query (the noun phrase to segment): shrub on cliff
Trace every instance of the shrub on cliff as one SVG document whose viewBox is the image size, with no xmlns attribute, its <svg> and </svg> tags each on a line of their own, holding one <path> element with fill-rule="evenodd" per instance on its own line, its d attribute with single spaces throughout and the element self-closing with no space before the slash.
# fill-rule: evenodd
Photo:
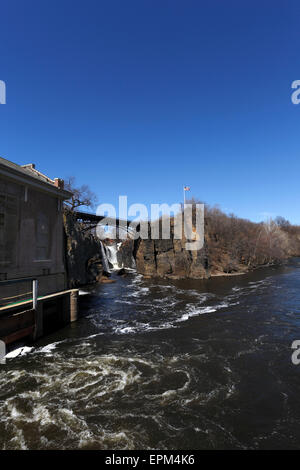
<svg viewBox="0 0 300 470">
<path fill-rule="evenodd" d="M 270 220 L 266 222 L 255 223 L 248 220 L 239 218 L 232 214 L 228 215 L 223 212 L 217 207 L 211 207 L 205 204 L 205 242 L 207 250 L 211 272 L 224 272 L 228 273 L 262 265 L 281 262 L 293 253 L 300 254 L 300 228 L 293 227 L 289 222 L 282 218 L 277 218 L 277 221 Z M 201 202 L 194 199 L 186 202 L 195 204 Z"/>
</svg>

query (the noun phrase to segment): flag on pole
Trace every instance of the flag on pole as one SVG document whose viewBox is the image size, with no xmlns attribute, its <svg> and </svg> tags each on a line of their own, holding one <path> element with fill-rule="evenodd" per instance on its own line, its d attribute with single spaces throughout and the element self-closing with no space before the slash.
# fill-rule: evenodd
<svg viewBox="0 0 300 470">
<path fill-rule="evenodd" d="M 184 206 L 185 204 L 186 198 L 185 197 L 185 193 L 186 191 L 190 191 L 190 187 L 188 186 L 184 186 L 183 188 L 183 192 Z"/>
</svg>

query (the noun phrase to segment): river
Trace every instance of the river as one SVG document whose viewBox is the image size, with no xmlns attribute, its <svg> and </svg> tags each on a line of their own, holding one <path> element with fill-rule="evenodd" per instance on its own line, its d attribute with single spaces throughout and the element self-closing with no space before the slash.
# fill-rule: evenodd
<svg viewBox="0 0 300 470">
<path fill-rule="evenodd" d="M 300 367 L 291 363 L 291 343 L 300 337 L 300 259 L 295 258 L 282 267 L 263 268 L 243 276 L 222 277 L 204 281 L 153 281 L 132 273 L 125 277 L 114 276 L 118 282 L 89 287 L 90 294 L 80 298 L 82 316 L 79 321 L 36 343 L 32 350 L 21 356 L 9 360 L 0 368 L 0 448 L 5 449 L 261 449 L 296 448 L 300 446 Z"/>
</svg>

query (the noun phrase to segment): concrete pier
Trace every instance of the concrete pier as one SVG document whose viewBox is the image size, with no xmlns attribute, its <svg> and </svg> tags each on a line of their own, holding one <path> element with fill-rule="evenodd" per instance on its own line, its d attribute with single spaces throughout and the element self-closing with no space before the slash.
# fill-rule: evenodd
<svg viewBox="0 0 300 470">
<path fill-rule="evenodd" d="M 28 301 L 0 308 L 0 339 L 7 345 L 20 340 L 24 340 L 33 341 L 55 331 L 71 322 L 76 321 L 78 317 L 78 289 L 72 289 L 45 296 L 38 299 L 35 310 L 33 307 L 32 301 Z"/>
</svg>

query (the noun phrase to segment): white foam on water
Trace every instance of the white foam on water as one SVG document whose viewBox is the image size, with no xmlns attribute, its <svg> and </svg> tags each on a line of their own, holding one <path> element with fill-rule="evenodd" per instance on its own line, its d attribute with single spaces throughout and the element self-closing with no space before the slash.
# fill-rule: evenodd
<svg viewBox="0 0 300 470">
<path fill-rule="evenodd" d="M 21 347 L 9 352 L 5 357 L 7 359 L 14 358 L 20 356 L 22 356 L 28 353 L 34 349 L 35 348 L 31 347 L 30 347 L 25 346 Z"/>
<path fill-rule="evenodd" d="M 156 286 L 160 289 L 167 289 L 172 290 L 176 289 L 175 286 L 169 285 L 158 285 L 160 286 Z"/>
<path fill-rule="evenodd" d="M 241 291 L 242 290 L 244 289 L 241 287 L 236 286 L 232 288 L 232 291 L 237 292 Z"/>
<path fill-rule="evenodd" d="M 127 294 L 127 297 L 138 297 L 146 295 L 149 291 L 149 288 L 147 287 L 140 287 L 134 292 Z"/>
<path fill-rule="evenodd" d="M 112 324 L 113 333 L 118 334 L 132 334 L 142 332 L 147 332 L 174 328 L 178 328 L 180 323 L 187 321 L 192 317 L 213 313 L 220 309 L 239 304 L 236 300 L 237 295 L 233 294 L 224 298 L 225 300 L 214 305 L 205 305 L 205 303 L 217 297 L 216 294 L 205 292 L 200 292 L 195 289 L 178 289 L 173 285 L 158 285 L 157 290 L 161 289 L 169 294 L 150 299 L 148 303 L 140 303 L 145 297 L 146 301 L 152 285 L 146 287 L 143 283 L 141 276 L 137 276 L 129 286 L 132 290 L 134 286 L 134 291 L 125 294 L 123 298 L 115 299 L 114 303 L 133 305 L 137 304 L 138 310 L 138 315 L 145 315 L 148 321 L 146 322 L 138 322 L 134 316 L 134 324 L 130 321 L 125 321 L 125 325 L 120 326 Z M 186 296 L 192 301 L 184 306 Z M 109 318 L 113 323 L 118 321 L 114 318 Z M 179 297 L 185 294 L 184 298 Z M 184 304 L 181 309 L 180 304 Z M 174 295 L 170 293 L 174 291 Z"/>
<path fill-rule="evenodd" d="M 55 429 L 66 437 L 61 440 L 62 446 L 68 446 L 68 442 L 84 441 L 90 431 L 85 420 L 76 414 L 76 397 L 72 398 L 72 391 L 69 386 L 72 376 L 78 373 L 78 381 L 86 370 L 85 362 L 81 360 L 75 361 L 71 358 L 53 363 L 49 362 L 43 374 L 39 373 L 35 370 L 31 372 L 27 370 L 17 371 L 8 371 L 3 378 L 12 387 L 12 380 L 18 380 L 20 384 L 26 384 L 26 380 L 37 381 L 38 390 L 33 391 L 29 384 L 26 391 L 15 395 L 0 403 L 0 421 L 5 423 L 7 431 L 5 438 L 2 444 L 2 449 L 24 449 L 36 447 L 42 448 L 53 447 L 55 443 Z M 54 438 L 46 434 L 50 425 L 54 430 Z M 60 397 L 60 407 L 57 407 L 56 398 Z M 90 438 L 95 441 L 95 436 L 91 431 Z M 33 432 L 27 432 L 29 423 Z M 89 375 L 94 371 L 88 370 Z M 70 372 L 75 369 L 75 373 Z"/>
<path fill-rule="evenodd" d="M 115 302 L 113 303 L 118 303 L 131 305 L 135 303 L 133 301 L 123 300 L 117 299 L 113 301 Z"/>
<path fill-rule="evenodd" d="M 265 278 L 265 279 L 258 281 L 253 281 L 248 283 L 248 287 L 251 289 L 255 289 L 261 287 L 266 287 L 272 283 L 272 279 L 270 278 Z"/>
<path fill-rule="evenodd" d="M 132 327 L 125 327 L 123 328 L 116 328 L 114 332 L 116 333 L 125 334 L 132 333 L 136 332 L 136 329 Z"/>
<path fill-rule="evenodd" d="M 47 354 L 52 353 L 53 350 L 56 349 L 57 345 L 61 342 L 57 342 L 55 343 L 49 344 L 36 350 L 37 353 L 45 353 Z"/>
<path fill-rule="evenodd" d="M 170 308 L 176 305 L 179 301 L 175 299 L 171 299 L 168 297 L 164 297 L 166 298 L 158 299 L 153 299 L 152 302 L 154 304 L 158 304 L 163 306 L 165 303 L 167 307 Z"/>
<path fill-rule="evenodd" d="M 169 431 L 180 430 L 182 426 L 167 422 L 164 416 L 164 407 L 180 404 L 180 409 L 191 407 L 189 403 L 198 400 L 194 390 L 190 388 L 195 378 L 194 371 L 187 368 L 184 362 L 185 354 L 162 355 L 153 348 L 151 355 L 131 353 L 128 346 L 128 355 L 115 353 L 82 357 L 76 357 L 64 354 L 55 361 L 48 359 L 41 375 L 36 369 L 24 371 L 25 377 L 19 376 L 19 386 L 25 386 L 25 391 L 0 403 L 0 418 L 10 433 L 3 436 L 2 447 L 9 448 L 52 448 L 59 445 L 61 449 L 71 448 L 128 449 L 151 445 L 146 430 L 147 423 L 153 421 L 156 427 L 164 431 L 167 440 Z M 175 378 L 170 385 L 164 379 L 164 372 Z M 223 386 L 223 395 L 232 393 L 231 387 Z M 126 407 L 120 409 L 117 404 L 121 400 Z M 132 410 L 126 409 L 128 403 L 133 403 Z M 9 374 L 9 387 L 14 376 Z M 32 388 L 32 381 L 36 381 L 35 392 Z M 0 379 L 7 380 L 6 376 L 0 373 Z M 145 410 L 140 405 L 142 399 L 145 404 Z M 145 430 L 141 427 L 136 423 L 141 423 Z"/>
<path fill-rule="evenodd" d="M 133 286 L 137 284 L 142 282 L 143 280 L 143 276 L 141 274 L 137 274 L 139 275 L 136 275 L 134 279 L 132 281 L 130 285 L 129 283 L 129 287 L 132 286 Z"/>
<path fill-rule="evenodd" d="M 213 307 L 206 307 L 200 308 L 194 307 L 188 312 L 183 314 L 180 318 L 175 321 L 178 322 L 183 322 L 188 320 L 192 317 L 204 314 L 216 312 L 217 309 Z"/>
<path fill-rule="evenodd" d="M 192 317 L 193 317 L 205 314 L 213 313 L 220 309 L 230 307 L 228 306 L 234 305 L 237 303 L 230 304 L 226 302 L 222 302 L 216 305 L 199 307 L 196 305 L 191 303 L 187 304 L 187 312 L 181 315 L 182 316 L 175 321 L 178 322 L 183 322 L 187 321 Z"/>
</svg>

